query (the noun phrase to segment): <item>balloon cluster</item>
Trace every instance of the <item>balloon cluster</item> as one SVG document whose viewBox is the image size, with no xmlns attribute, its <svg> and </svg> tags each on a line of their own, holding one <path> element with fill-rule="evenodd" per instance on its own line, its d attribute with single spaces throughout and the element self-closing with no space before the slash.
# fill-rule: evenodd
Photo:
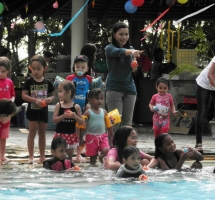
<svg viewBox="0 0 215 200">
<path fill-rule="evenodd" d="M 130 0 L 126 2 L 124 7 L 126 12 L 131 13 L 132 13 L 136 12 L 137 8 L 138 7 L 142 6 L 144 4 L 145 0 Z"/>
</svg>

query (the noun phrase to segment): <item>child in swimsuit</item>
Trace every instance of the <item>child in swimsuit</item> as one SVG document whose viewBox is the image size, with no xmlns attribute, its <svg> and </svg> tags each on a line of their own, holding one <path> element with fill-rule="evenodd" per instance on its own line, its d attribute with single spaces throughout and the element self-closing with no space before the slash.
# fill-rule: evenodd
<svg viewBox="0 0 215 200">
<path fill-rule="evenodd" d="M 51 145 L 51 152 L 53 156 L 54 157 L 43 162 L 43 167 L 50 170 L 54 170 L 59 171 L 68 169 L 75 170 L 76 170 L 80 167 L 75 166 L 72 162 L 71 159 L 66 158 L 67 154 L 67 143 L 65 139 L 61 137 L 57 137 L 53 139 Z"/>
<path fill-rule="evenodd" d="M 129 177 L 137 178 L 141 177 L 139 176 L 146 173 L 145 172 L 142 168 L 141 161 L 141 157 L 139 149 L 134 146 L 128 146 L 124 148 L 122 156 L 123 156 L 123 162 L 124 164 L 120 166 L 121 167 L 117 170 L 116 177 L 128 178 Z"/>
<path fill-rule="evenodd" d="M 172 138 L 169 134 L 161 134 L 155 138 L 155 158 L 153 159 L 152 160 L 148 166 L 148 167 L 152 168 L 156 168 L 157 167 L 161 169 L 167 170 L 168 169 L 181 169 L 184 163 L 188 158 L 192 160 L 200 161 L 204 159 L 201 153 L 199 153 L 196 149 L 189 147 L 184 151 L 181 149 L 176 149 L 176 146 Z"/>
</svg>

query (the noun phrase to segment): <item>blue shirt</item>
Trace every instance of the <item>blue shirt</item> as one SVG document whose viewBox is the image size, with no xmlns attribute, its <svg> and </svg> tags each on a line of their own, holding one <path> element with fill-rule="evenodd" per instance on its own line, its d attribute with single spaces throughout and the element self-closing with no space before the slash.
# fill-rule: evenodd
<svg viewBox="0 0 215 200">
<path fill-rule="evenodd" d="M 131 55 L 127 56 L 125 54 L 126 49 L 124 48 L 118 48 L 113 45 L 107 45 L 105 50 L 106 52 L 106 59 L 108 71 L 108 74 L 106 82 L 106 90 L 109 90 L 123 92 L 127 92 L 125 93 L 136 95 L 136 88 L 132 75 L 132 66 L 131 68 L 132 57 Z"/>
</svg>

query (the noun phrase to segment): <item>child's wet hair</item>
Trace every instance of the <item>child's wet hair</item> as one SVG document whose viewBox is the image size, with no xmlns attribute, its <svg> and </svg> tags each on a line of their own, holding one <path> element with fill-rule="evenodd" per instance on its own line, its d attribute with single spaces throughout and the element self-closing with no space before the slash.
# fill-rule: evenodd
<svg viewBox="0 0 215 200">
<path fill-rule="evenodd" d="M 4 56 L 1 56 L 0 59 L 0 66 L 2 66 L 6 68 L 6 70 L 10 70 L 10 62 L 8 58 Z"/>
<path fill-rule="evenodd" d="M 127 139 L 130 135 L 130 133 L 135 129 L 130 126 L 122 126 L 118 128 L 115 133 L 113 139 L 113 143 L 114 147 L 118 148 L 117 149 L 120 162 L 122 162 L 122 154 L 123 150 L 127 145 Z"/>
<path fill-rule="evenodd" d="M 44 68 L 47 66 L 46 61 L 44 57 L 39 55 L 34 55 L 30 60 L 30 67 L 34 61 L 36 61 L 40 63 Z"/>
<path fill-rule="evenodd" d="M 51 148 L 52 150 L 56 150 L 59 146 L 63 146 L 63 147 L 67 148 L 67 143 L 65 139 L 60 137 L 57 137 L 53 139 L 51 143 Z"/>
<path fill-rule="evenodd" d="M 99 95 L 104 93 L 103 92 L 100 88 L 95 88 L 91 90 L 90 91 L 88 95 L 88 99 L 97 98 L 98 98 Z"/>
<path fill-rule="evenodd" d="M 75 94 L 76 90 L 75 84 L 73 82 L 66 80 L 59 83 L 59 85 L 61 85 L 65 91 L 66 92 L 71 91 L 71 97 L 73 98 Z"/>
<path fill-rule="evenodd" d="M 162 134 L 156 137 L 154 141 L 155 145 L 155 158 L 156 158 L 163 155 L 163 153 L 160 149 L 161 146 L 162 148 L 163 144 L 163 143 L 166 137 L 171 137 L 169 134 L 165 133 L 163 134 Z"/>
<path fill-rule="evenodd" d="M 8 99 L 4 98 L 0 100 L 0 116 L 4 116 L 6 117 L 10 115 L 18 113 L 17 112 L 17 105 L 16 107 L 15 103 Z"/>
<path fill-rule="evenodd" d="M 170 87 L 170 81 L 162 77 L 161 77 L 157 79 L 156 83 L 156 87 L 158 87 L 159 84 L 162 83 L 166 84 L 168 87 L 169 89 Z"/>
<path fill-rule="evenodd" d="M 123 149 L 122 156 L 125 160 L 126 159 L 133 154 L 140 154 L 140 152 L 138 148 L 134 146 L 127 146 Z"/>
</svg>

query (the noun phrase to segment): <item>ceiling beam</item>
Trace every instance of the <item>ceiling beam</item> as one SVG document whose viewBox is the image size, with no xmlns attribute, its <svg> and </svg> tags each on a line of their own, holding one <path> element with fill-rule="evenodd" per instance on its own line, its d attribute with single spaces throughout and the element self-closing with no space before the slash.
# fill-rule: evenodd
<svg viewBox="0 0 215 200">
<path fill-rule="evenodd" d="M 101 23 L 105 18 L 109 12 L 113 7 L 116 1 L 117 0 L 108 0 L 110 1 L 105 1 L 107 2 L 107 6 L 104 7 L 103 11 L 102 11 L 97 15 L 97 19 L 98 23 Z"/>
<path fill-rule="evenodd" d="M 35 0 L 30 3 L 28 3 L 28 12 L 26 13 L 25 7 L 22 8 L 21 13 L 21 18 L 23 18 L 23 19 L 37 12 L 38 12 L 47 5 L 50 4 L 48 5 L 52 5 L 53 0 L 39 1 Z"/>
</svg>

